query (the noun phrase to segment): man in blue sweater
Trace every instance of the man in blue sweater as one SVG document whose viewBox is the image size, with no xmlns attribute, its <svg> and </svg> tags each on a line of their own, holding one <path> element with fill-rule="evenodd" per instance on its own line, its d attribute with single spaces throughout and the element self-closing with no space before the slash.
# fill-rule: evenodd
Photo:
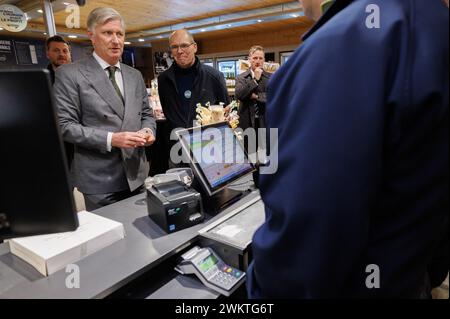
<svg viewBox="0 0 450 319">
<path fill-rule="evenodd" d="M 448 9 L 443 0 L 335 0 L 322 16 L 321 0 L 303 0 L 304 12 L 318 22 L 303 38 L 304 42 L 289 60 L 271 79 L 267 107 L 267 123 L 269 128 L 279 128 L 279 167 L 276 174 L 261 176 L 261 194 L 265 203 L 266 221 L 253 237 L 254 261 L 249 270 L 248 291 L 251 298 L 419 298 L 428 268 L 437 247 L 448 232 L 449 198 L 449 82 Z"/>
<path fill-rule="evenodd" d="M 161 104 L 169 125 L 169 133 L 172 129 L 187 128 L 194 126 L 193 122 L 196 118 L 196 107 L 199 103 L 203 105 L 209 102 L 212 105 L 219 105 L 219 103 L 229 104 L 230 100 L 228 94 L 224 77 L 222 73 L 215 69 L 200 62 L 196 55 L 197 51 L 197 44 L 189 31 L 184 29 L 180 29 L 172 33 L 169 39 L 170 48 L 175 61 L 170 68 L 161 74 L 158 78 L 158 87 Z"/>
</svg>

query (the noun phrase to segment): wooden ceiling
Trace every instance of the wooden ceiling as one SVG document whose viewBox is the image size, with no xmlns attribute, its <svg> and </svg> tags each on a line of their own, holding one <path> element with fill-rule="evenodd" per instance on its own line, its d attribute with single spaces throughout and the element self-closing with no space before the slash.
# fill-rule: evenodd
<svg viewBox="0 0 450 319">
<path fill-rule="evenodd" d="M 127 27 L 127 33 L 138 32 L 143 30 L 211 17 L 234 13 L 271 6 L 288 3 L 292 3 L 292 0 L 131 0 L 127 1 L 109 0 L 103 0 L 95 1 L 87 0 L 86 5 L 80 8 L 80 24 L 81 28 L 75 31 L 79 34 L 86 34 L 86 23 L 88 14 L 96 7 L 110 7 L 114 8 L 121 13 L 125 20 Z M 248 26 L 210 32 L 195 36 L 202 38 L 213 37 L 217 35 L 235 34 L 237 32 L 246 32 L 250 30 L 254 32 L 270 28 L 285 27 L 292 22 L 287 21 L 283 21 L 263 23 Z M 69 14 L 63 10 L 54 12 L 55 22 L 58 32 L 67 32 L 74 31 L 65 27 L 65 23 Z M 20 8 L 22 7 L 39 9 L 41 6 L 39 0 L 4 1 L 0 0 L 0 4 L 5 3 L 13 3 Z M 37 18 L 29 21 L 30 29 L 46 31 L 43 18 Z M 38 36 L 42 37 L 42 34 L 36 33 L 23 32 L 14 36 Z M 305 23 L 305 18 L 297 18 L 298 23 Z M 75 0 L 65 1 L 75 3 Z M 53 1 L 62 3 L 63 0 Z"/>
<path fill-rule="evenodd" d="M 260 32 L 276 30 L 288 28 L 309 28 L 314 24 L 311 20 L 305 17 L 298 17 L 298 18 L 262 23 L 255 24 L 224 30 L 219 30 L 214 32 L 200 33 L 195 35 L 195 39 L 201 40 L 208 39 L 216 37 L 230 37 L 235 36 L 239 34 L 250 34 Z"/>
<path fill-rule="evenodd" d="M 139 0 L 121 1 L 109 0 L 91 1 L 87 0 L 86 6 L 81 7 L 81 26 L 85 29 L 88 14 L 96 7 L 111 7 L 117 10 L 123 17 L 126 22 L 128 33 L 156 27 L 209 17 L 215 16 L 227 13 L 231 13 L 274 5 L 293 1 L 279 0 Z M 55 24 L 62 26 L 65 24 L 67 14 L 63 11 L 55 14 Z M 43 22 L 42 18 L 39 22 Z"/>
</svg>

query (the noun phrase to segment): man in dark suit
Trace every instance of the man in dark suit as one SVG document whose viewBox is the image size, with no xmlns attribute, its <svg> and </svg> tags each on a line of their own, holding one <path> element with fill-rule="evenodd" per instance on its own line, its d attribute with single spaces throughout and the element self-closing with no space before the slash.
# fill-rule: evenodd
<svg viewBox="0 0 450 319">
<path fill-rule="evenodd" d="M 253 46 L 249 51 L 248 59 L 250 63 L 250 67 L 249 70 L 239 75 L 236 79 L 235 96 L 241 102 L 239 110 L 239 125 L 244 131 L 248 128 L 254 128 L 257 133 L 259 128 L 265 128 L 265 112 L 267 96 L 267 89 L 270 76 L 270 73 L 263 70 L 265 59 L 264 49 L 260 46 Z M 251 152 L 257 150 L 257 145 L 248 145 L 248 141 L 246 144 L 246 149 Z"/>
<path fill-rule="evenodd" d="M 75 144 L 75 155 L 72 170 L 75 185 L 84 195 L 87 209 L 92 210 L 121 200 L 137 193 L 143 184 L 149 169 L 145 154 L 144 147 L 152 144 L 155 139 L 156 124 L 149 106 L 146 88 L 140 72 L 119 62 L 123 52 L 125 33 L 123 20 L 118 12 L 110 8 L 97 8 L 91 12 L 88 18 L 88 33 L 94 47 L 94 52 L 92 56 L 84 60 L 58 68 L 56 73 L 55 92 L 57 106 L 59 110 L 59 120 L 64 140 Z"/>
<path fill-rule="evenodd" d="M 61 36 L 57 35 L 51 37 L 46 40 L 46 53 L 47 57 L 50 62 L 46 68 L 50 71 L 52 84 L 54 84 L 55 80 L 55 71 L 60 65 L 71 63 L 71 53 L 69 43 L 64 40 Z"/>
<path fill-rule="evenodd" d="M 57 35 L 51 37 L 46 40 L 46 55 L 50 62 L 47 67 L 50 73 L 52 85 L 55 81 L 55 70 L 62 65 L 70 63 L 72 61 L 70 48 L 69 43 L 64 40 L 61 36 Z M 64 141 L 64 144 L 69 171 L 73 160 L 74 150 L 73 144 Z"/>
<path fill-rule="evenodd" d="M 267 107 L 267 127 L 278 129 L 278 172 L 261 176 L 261 195 L 265 205 L 266 221 L 255 233 L 252 246 L 254 261 L 249 268 L 247 280 L 249 296 L 256 298 L 420 298 L 425 276 L 449 226 L 449 10 L 442 0 L 425 1 L 421 0 L 335 0 L 321 17 L 321 0 L 301 0 L 305 13 L 318 21 L 303 38 L 304 42 L 271 79 Z"/>
</svg>

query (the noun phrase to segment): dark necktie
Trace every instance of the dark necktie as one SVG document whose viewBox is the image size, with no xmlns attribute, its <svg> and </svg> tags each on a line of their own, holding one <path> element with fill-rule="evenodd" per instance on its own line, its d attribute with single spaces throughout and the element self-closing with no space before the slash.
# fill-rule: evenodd
<svg viewBox="0 0 450 319">
<path fill-rule="evenodd" d="M 116 66 L 109 66 L 107 69 L 109 73 L 109 78 L 114 88 L 121 100 L 124 105 L 125 103 L 124 98 L 120 90 L 115 78 Z"/>
<path fill-rule="evenodd" d="M 255 118 L 259 118 L 260 114 L 258 103 L 256 101 L 255 106 Z"/>
<path fill-rule="evenodd" d="M 260 114 L 259 106 L 258 105 L 258 101 L 255 101 L 254 104 L 255 114 L 255 118 L 259 118 Z M 256 78 L 253 79 L 259 84 L 257 85 L 259 85 L 261 78 L 260 80 L 256 80 Z"/>
<path fill-rule="evenodd" d="M 255 101 L 255 118 L 259 118 L 259 112 L 258 101 Z M 259 81 L 255 81 L 258 82 L 258 86 L 259 85 Z"/>
</svg>

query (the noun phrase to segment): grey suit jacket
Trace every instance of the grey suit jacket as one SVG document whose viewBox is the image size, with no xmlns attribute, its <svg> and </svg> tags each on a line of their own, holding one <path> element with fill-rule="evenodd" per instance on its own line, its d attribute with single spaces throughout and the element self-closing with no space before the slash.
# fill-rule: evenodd
<svg viewBox="0 0 450 319">
<path fill-rule="evenodd" d="M 108 132 L 137 131 L 145 127 L 152 129 L 156 137 L 156 124 L 149 106 L 146 88 L 140 72 L 126 65 L 121 64 L 124 87 L 125 108 L 105 72 L 92 55 L 92 57 L 62 66 L 57 69 L 54 90 L 58 112 L 59 122 L 64 140 L 75 145 L 74 160 L 71 171 L 74 185 L 84 194 L 103 194 L 116 192 L 129 189 L 132 191 L 142 185 L 148 174 L 149 166 L 145 156 L 144 148 L 128 149 L 119 149 L 113 147 L 111 152 L 107 152 L 107 138 Z"/>
</svg>

